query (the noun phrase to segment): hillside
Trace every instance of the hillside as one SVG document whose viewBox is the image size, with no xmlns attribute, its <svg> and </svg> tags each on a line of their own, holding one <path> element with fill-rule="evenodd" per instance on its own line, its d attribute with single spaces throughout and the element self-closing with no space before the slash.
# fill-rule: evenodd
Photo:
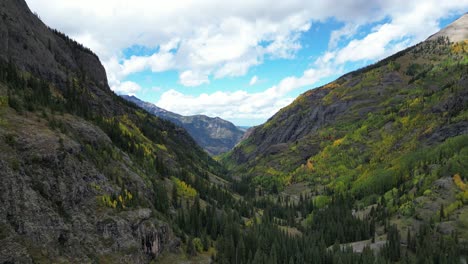
<svg viewBox="0 0 468 264">
<path fill-rule="evenodd" d="M 467 133 L 468 41 L 451 43 L 444 37 L 424 42 L 368 67 L 346 75 L 328 85 L 305 93 L 262 126 L 250 128 L 243 142 L 222 158 L 230 171 L 214 160 L 195 142 L 185 129 L 153 115 L 116 95 L 109 89 L 104 68 L 94 53 L 63 34 L 44 25 L 29 9 L 23 0 L 2 0 L 0 6 L 0 190 L 0 263 L 298 263 L 456 263 L 466 260 L 468 246 Z"/>
<path fill-rule="evenodd" d="M 241 139 L 244 133 L 242 130 L 230 122 L 222 119 L 218 117 L 214 118 L 203 115 L 183 116 L 160 108 L 151 103 L 145 102 L 133 96 L 129 96 L 123 95 L 122 98 L 135 104 L 154 115 L 172 122 L 186 129 L 187 131 L 200 146 L 211 155 L 218 155 L 226 152 L 232 149 Z"/>
<path fill-rule="evenodd" d="M 397 156 L 417 150 L 424 147 L 432 147 L 468 132 L 466 113 L 468 98 L 466 67 L 467 42 L 451 44 L 444 37 L 436 40 L 429 40 L 400 52 L 376 64 L 345 75 L 337 80 L 322 87 L 308 91 L 297 98 L 294 102 L 277 113 L 263 125 L 255 128 L 247 138 L 224 159 L 238 173 L 254 176 L 266 173 L 270 175 L 257 179 L 277 179 L 280 185 L 302 180 L 301 167 L 311 167 L 310 171 L 305 171 L 304 176 L 319 171 L 324 175 L 322 169 L 312 169 L 322 164 L 330 170 L 330 159 L 337 159 L 332 153 L 323 153 L 331 151 L 351 158 L 343 167 L 354 171 L 359 164 L 385 161 L 391 164 Z M 332 178 L 338 174 L 335 172 L 328 175 Z M 460 19 L 466 21 L 467 14 Z"/>
<path fill-rule="evenodd" d="M 327 204 L 334 194 L 348 194 L 358 200 L 357 205 L 364 208 L 373 204 L 382 197 L 386 198 L 388 210 L 399 217 L 405 216 L 405 220 L 395 220 L 403 230 L 412 225 L 418 226 L 421 220 L 429 221 L 440 214 L 440 207 L 445 208 L 442 215 L 450 215 L 450 222 L 444 224 L 444 230 L 458 230 L 468 240 L 468 227 L 466 223 L 468 194 L 462 183 L 468 181 L 468 54 L 468 39 L 458 42 L 449 42 L 452 38 L 457 40 L 468 31 L 468 14 L 464 16 L 430 39 L 370 66 L 345 75 L 327 85 L 308 91 L 300 96 L 290 105 L 282 109 L 263 125 L 255 128 L 248 137 L 224 157 L 223 161 L 229 168 L 232 176 L 238 178 L 245 193 L 278 193 L 282 196 L 292 195 L 298 199 L 300 195 L 313 195 L 315 201 Z"/>
<path fill-rule="evenodd" d="M 167 121 L 157 118 L 120 98 L 109 89 L 104 68 L 95 54 L 58 31 L 49 29 L 29 9 L 24 1 L 7 0 L 0 3 L 0 161 L 0 245 L 0 263 L 40 263 L 63 262 L 86 263 L 96 262 L 109 263 L 146 263 L 166 252 L 180 253 L 185 241 L 180 239 L 185 233 L 171 220 L 176 213 L 184 213 L 189 205 L 175 206 L 186 200 L 192 201 L 195 195 L 213 204 L 222 197 L 222 190 L 210 181 L 224 182 L 218 177 L 224 170 L 202 150 L 184 130 Z"/>
</svg>

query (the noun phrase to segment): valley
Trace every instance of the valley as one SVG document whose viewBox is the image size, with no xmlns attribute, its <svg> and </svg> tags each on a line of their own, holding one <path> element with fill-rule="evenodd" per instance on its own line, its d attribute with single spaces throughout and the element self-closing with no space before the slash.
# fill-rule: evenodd
<svg viewBox="0 0 468 264">
<path fill-rule="evenodd" d="M 0 263 L 363 263 L 466 263 L 468 252 L 468 41 L 468 17 L 467 13 L 429 39 L 366 67 L 346 74 L 328 84 L 305 92 L 261 125 L 251 128 L 245 133 L 227 121 L 196 116 L 198 121 L 172 113 L 161 116 L 136 98 L 121 98 L 110 89 L 104 68 L 95 53 L 62 33 L 46 26 L 28 7 L 24 0 L 5 0 L 0 3 L 0 190 Z M 210 127 L 214 123 L 223 133 L 211 136 L 203 144 L 190 127 Z M 211 131 L 202 130 L 205 140 Z"/>
<path fill-rule="evenodd" d="M 214 156 L 225 153 L 232 149 L 242 138 L 244 134 L 244 131 L 228 121 L 218 118 L 214 118 L 202 115 L 184 116 L 162 109 L 150 103 L 142 101 L 134 96 L 128 96 L 124 95 L 123 98 L 128 101 L 134 103 L 138 106 L 144 109 L 150 113 L 174 123 L 184 128 L 205 151 Z"/>
</svg>

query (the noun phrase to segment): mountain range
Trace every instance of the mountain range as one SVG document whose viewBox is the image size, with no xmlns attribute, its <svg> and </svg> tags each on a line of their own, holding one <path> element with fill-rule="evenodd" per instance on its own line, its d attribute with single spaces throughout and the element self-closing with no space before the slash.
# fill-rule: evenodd
<svg viewBox="0 0 468 264">
<path fill-rule="evenodd" d="M 24 0 L 2 0 L 0 7 L 0 263 L 354 263 L 464 263 L 468 250 L 468 14 L 426 40 L 374 64 L 347 74 L 328 84 L 308 91 L 270 118 L 265 124 L 249 129 L 234 148 L 220 156 L 219 163 L 198 145 L 189 127 L 206 127 L 210 120 L 182 117 L 149 105 L 142 108 L 114 94 L 109 87 L 104 67 L 93 52 L 62 33 L 48 27 L 30 11 Z M 200 143 L 212 154 L 227 150 L 211 149 Z M 220 120 L 215 120 L 219 123 L 238 131 Z"/>
<path fill-rule="evenodd" d="M 122 95 L 122 98 L 137 105 L 152 114 L 172 122 L 186 129 L 187 131 L 200 146 L 211 155 L 218 155 L 226 152 L 232 149 L 241 139 L 244 133 L 242 129 L 237 127 L 230 122 L 217 117 L 214 118 L 203 115 L 183 116 L 158 107 L 155 105 L 141 100 L 134 96 Z"/>
</svg>

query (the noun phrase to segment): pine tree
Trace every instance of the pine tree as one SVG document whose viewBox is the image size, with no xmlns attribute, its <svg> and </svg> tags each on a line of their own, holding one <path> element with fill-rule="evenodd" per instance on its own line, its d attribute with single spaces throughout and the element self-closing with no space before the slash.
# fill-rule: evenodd
<svg viewBox="0 0 468 264">
<path fill-rule="evenodd" d="M 439 214 L 440 218 L 440 222 L 442 222 L 442 221 L 445 217 L 445 216 L 444 206 L 441 202 Z"/>
<path fill-rule="evenodd" d="M 171 195 L 173 207 L 176 208 L 180 207 L 178 205 L 178 199 L 177 188 L 174 183 L 172 190 L 172 195 Z"/>
<path fill-rule="evenodd" d="M 237 246 L 237 255 L 236 262 L 239 263 L 244 263 L 245 261 L 246 256 L 245 255 L 245 249 L 244 240 L 245 239 L 241 238 Z"/>
<path fill-rule="evenodd" d="M 162 183 L 155 182 L 154 185 L 154 202 L 155 208 L 159 211 L 163 213 L 167 213 L 169 208 L 169 203 L 166 189 Z"/>
<path fill-rule="evenodd" d="M 208 251 L 209 247 L 209 243 L 206 233 L 203 233 L 202 237 L 202 241 L 203 249 L 204 251 Z"/>
<path fill-rule="evenodd" d="M 190 256 L 194 256 L 196 255 L 196 251 L 195 247 L 193 243 L 193 240 L 190 236 L 187 242 L 186 253 Z"/>
</svg>

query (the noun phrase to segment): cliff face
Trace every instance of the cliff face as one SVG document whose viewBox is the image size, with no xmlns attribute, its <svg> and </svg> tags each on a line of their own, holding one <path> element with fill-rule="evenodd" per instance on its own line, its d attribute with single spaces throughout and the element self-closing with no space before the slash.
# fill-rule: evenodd
<svg viewBox="0 0 468 264">
<path fill-rule="evenodd" d="M 24 0 L 5 0 L 0 3 L 0 60 L 12 63 L 21 70 L 32 73 L 36 76 L 53 83 L 59 89 L 63 91 L 74 78 L 81 78 L 86 85 L 86 89 L 95 96 L 87 97 L 87 107 L 100 111 L 102 115 L 122 114 L 121 107 L 114 104 L 113 94 L 108 85 L 105 70 L 98 58 L 92 51 L 57 31 L 49 28 L 35 15 L 30 11 Z"/>
<path fill-rule="evenodd" d="M 64 35 L 49 29 L 36 15 L 32 14 L 27 5 L 24 1 L 10 0 L 5 0 L 0 3 L 0 58 L 5 61 L 9 60 L 21 69 L 36 74 L 41 77 L 59 84 L 64 85 L 68 74 L 72 72 L 76 73 L 81 71 L 104 90 L 109 91 L 105 70 L 98 58 L 92 51 L 83 47 L 74 41 L 69 39 Z"/>
<path fill-rule="evenodd" d="M 180 242 L 167 222 L 169 212 L 162 213 L 160 203 L 155 197 L 167 197 L 165 191 L 173 186 L 169 176 L 189 175 L 194 179 L 202 175 L 214 175 L 220 168 L 193 140 L 183 129 L 144 112 L 115 95 L 108 87 L 105 71 L 96 55 L 64 35 L 48 28 L 29 10 L 24 0 L 5 0 L 0 2 L 0 242 L 0 263 L 44 263 L 59 262 L 82 263 L 100 262 L 109 263 L 147 263 L 167 250 L 179 251 Z"/>
<path fill-rule="evenodd" d="M 124 262 L 145 263 L 165 250 L 176 249 L 179 242 L 173 235 L 169 226 L 156 218 L 150 208 L 133 207 L 128 210 L 109 209 L 103 202 L 103 197 L 122 193 L 121 188 L 110 180 L 112 173 L 103 170 L 90 153 L 89 146 L 113 149 L 112 142 L 102 130 L 83 120 L 72 116 L 65 116 L 59 119 L 67 133 L 63 134 L 59 131 L 51 129 L 44 119 L 19 116 L 9 109 L 0 108 L 3 125 L 0 129 L 0 165 L 1 169 L 0 200 L 0 239 L 2 246 L 0 250 L 0 263 L 32 263 L 62 260 L 83 263 L 106 259 L 115 262 Z M 122 161 L 106 160 L 123 173 L 122 179 L 127 182 L 125 187 L 134 195 L 139 194 L 144 201 L 152 195 L 139 175 L 131 168 L 136 166 L 126 154 L 122 153 Z"/>
<path fill-rule="evenodd" d="M 122 96 L 124 99 L 134 103 L 149 112 L 157 116 L 170 121 L 186 129 L 188 133 L 192 136 L 195 141 L 211 155 L 218 155 L 226 152 L 232 149 L 241 139 L 244 134 L 243 131 L 230 122 L 217 117 L 215 118 L 202 115 L 184 116 L 162 109 L 150 103 L 145 102 L 133 96 Z"/>
</svg>

